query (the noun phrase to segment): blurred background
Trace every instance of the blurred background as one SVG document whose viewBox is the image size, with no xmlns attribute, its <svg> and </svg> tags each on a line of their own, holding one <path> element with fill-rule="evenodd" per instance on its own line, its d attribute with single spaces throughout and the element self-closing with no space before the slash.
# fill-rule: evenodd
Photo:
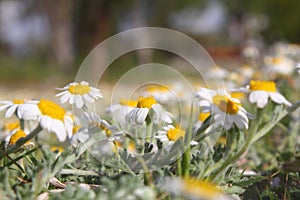
<svg viewBox="0 0 300 200">
<path fill-rule="evenodd" d="M 300 0 L 245 0 L 241 1 L 235 0 L 183 0 L 169 1 L 147 0 L 130 0 L 126 1 L 112 0 L 59 0 L 55 1 L 49 0 L 0 0 L 0 99 L 19 98 L 36 98 L 52 95 L 49 90 L 55 93 L 54 88 L 62 86 L 73 80 L 80 65 L 89 52 L 97 45 L 114 34 L 136 27 L 154 26 L 174 29 L 189 35 L 203 45 L 218 65 L 229 67 L 238 67 L 243 61 L 240 56 L 242 48 L 248 45 L 255 46 L 262 51 L 265 47 L 278 41 L 287 41 L 293 43 L 299 43 L 300 37 Z M 137 64 L 147 63 L 148 59 L 135 52 L 119 57 L 105 73 L 104 80 L 108 85 L 118 79 L 121 74 Z M 166 52 L 160 52 L 152 55 L 151 61 L 162 63 L 169 61 L 176 56 Z"/>
</svg>

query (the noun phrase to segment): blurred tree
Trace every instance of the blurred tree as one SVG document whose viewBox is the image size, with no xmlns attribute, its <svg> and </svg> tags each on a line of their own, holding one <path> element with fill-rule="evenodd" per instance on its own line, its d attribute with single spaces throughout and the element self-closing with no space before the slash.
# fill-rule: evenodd
<svg viewBox="0 0 300 200">
<path fill-rule="evenodd" d="M 50 62 L 54 62 L 55 64 L 59 66 L 60 70 L 64 72 L 68 72 L 72 70 L 74 62 L 74 49 L 73 24 L 73 20 L 74 1 L 70 0 L 61 0 L 55 1 L 55 4 L 52 0 L 48 0 L 40 1 L 36 0 L 37 5 L 40 10 L 46 15 L 50 28 Z"/>
<path fill-rule="evenodd" d="M 269 43 L 274 41 L 283 39 L 287 40 L 291 42 L 300 42 L 300 25 L 300 17 L 299 13 L 300 7 L 300 1 L 296 0 L 291 0 L 287 1 L 285 0 L 243 0 L 242 3 L 238 0 L 223 0 L 229 11 L 233 15 L 243 16 L 252 15 L 264 15 L 268 20 L 268 26 L 262 31 L 265 41 Z"/>
</svg>

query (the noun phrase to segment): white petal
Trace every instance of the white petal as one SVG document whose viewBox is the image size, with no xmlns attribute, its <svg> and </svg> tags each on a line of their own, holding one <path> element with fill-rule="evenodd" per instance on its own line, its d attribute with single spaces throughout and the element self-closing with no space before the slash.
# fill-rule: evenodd
<svg viewBox="0 0 300 200">
<path fill-rule="evenodd" d="M 73 102 L 77 101 L 75 99 L 75 95 L 71 95 L 69 100 L 69 104 L 71 104 L 71 105 L 75 103 Z"/>
<path fill-rule="evenodd" d="M 154 118 L 152 119 L 156 122 L 163 117 L 162 116 L 162 115 L 164 111 L 163 112 L 163 107 L 159 104 L 154 104 L 154 106 L 153 104 L 151 108 L 154 112 L 154 116 L 150 116 Z"/>
<path fill-rule="evenodd" d="M 65 127 L 62 121 L 54 119 L 52 122 L 53 122 L 52 125 L 52 130 L 55 134 L 56 132 L 56 135 L 59 141 L 61 142 L 65 141 L 65 140 L 67 136 Z"/>
<path fill-rule="evenodd" d="M 242 128 L 248 129 L 248 120 L 241 117 L 242 116 L 237 115 L 233 115 L 234 122 L 239 129 L 244 129 Z"/>
<path fill-rule="evenodd" d="M 13 105 L 9 108 L 8 109 L 5 115 L 6 118 L 8 118 L 12 116 L 16 110 L 18 106 L 19 105 L 15 104 Z"/>
<path fill-rule="evenodd" d="M 207 107 L 211 106 L 211 102 L 207 100 L 200 100 L 202 101 L 198 101 L 200 102 L 198 103 L 200 107 Z"/>
<path fill-rule="evenodd" d="M 94 98 L 93 98 L 88 94 L 84 94 L 83 97 L 85 100 L 91 103 L 94 103 L 95 102 Z"/>
<path fill-rule="evenodd" d="M 76 99 L 76 107 L 78 108 L 82 108 L 84 106 L 84 102 L 82 96 L 80 95 L 75 95 L 77 96 Z"/>
<path fill-rule="evenodd" d="M 103 96 L 100 90 L 96 88 L 92 87 L 91 86 L 91 91 L 92 91 L 94 96 L 98 98 L 103 98 Z"/>
<path fill-rule="evenodd" d="M 40 119 L 40 124 L 42 128 L 43 126 L 43 128 L 48 130 L 50 133 L 52 130 L 52 128 L 53 124 L 52 126 L 53 122 L 52 124 L 53 119 L 51 117 L 47 116 L 41 116 Z"/>
<path fill-rule="evenodd" d="M 13 103 L 9 104 L 8 104 L 0 106 L 0 111 L 4 110 L 14 104 L 11 104 Z"/>
<path fill-rule="evenodd" d="M 35 104 L 22 104 L 18 106 L 17 114 L 19 118 L 26 120 L 37 120 L 38 117 L 41 113 L 37 105 Z"/>
<path fill-rule="evenodd" d="M 112 113 L 121 108 L 123 106 L 119 104 L 114 104 L 112 105 L 108 107 L 107 106 L 106 112 L 108 113 Z"/>
<path fill-rule="evenodd" d="M 67 90 L 62 92 L 61 92 L 55 95 L 57 97 L 62 96 L 68 93 L 71 93 Z"/>
<path fill-rule="evenodd" d="M 172 117 L 173 119 L 173 115 L 169 112 L 163 112 L 162 115 L 162 120 L 167 123 L 172 123 L 173 122 Z"/>
<path fill-rule="evenodd" d="M 142 108 L 138 109 L 135 121 L 137 124 L 143 124 L 149 112 L 149 109 L 147 108 Z"/>
<path fill-rule="evenodd" d="M 80 85 L 87 85 L 88 87 L 89 83 L 85 81 L 82 81 L 81 80 Z"/>
<path fill-rule="evenodd" d="M 67 102 L 72 95 L 72 94 L 68 92 L 66 93 L 62 96 L 60 98 L 60 103 L 62 103 L 62 104 Z"/>
<path fill-rule="evenodd" d="M 64 120 L 65 128 L 67 132 L 69 138 L 71 138 L 73 134 L 73 121 L 71 117 L 67 116 L 64 118 Z"/>
<path fill-rule="evenodd" d="M 203 99 L 207 100 L 211 102 L 212 100 L 212 98 L 216 92 L 212 90 L 205 88 L 201 88 L 197 91 L 196 96 L 196 98 Z"/>
<path fill-rule="evenodd" d="M 225 130 L 229 130 L 232 126 L 233 124 L 233 120 L 232 116 L 227 114 L 225 120 L 224 126 Z"/>
<path fill-rule="evenodd" d="M 256 103 L 256 104 L 258 108 L 262 108 L 265 107 L 268 102 L 269 93 L 264 91 L 255 91 L 250 93 L 249 98 L 250 103 Z"/>
<path fill-rule="evenodd" d="M 270 93 L 270 97 L 272 100 L 273 101 L 278 104 L 284 104 L 288 106 L 291 106 L 291 103 L 288 101 L 287 101 L 285 97 L 279 93 L 275 92 L 270 92 L 269 95 Z"/>
</svg>

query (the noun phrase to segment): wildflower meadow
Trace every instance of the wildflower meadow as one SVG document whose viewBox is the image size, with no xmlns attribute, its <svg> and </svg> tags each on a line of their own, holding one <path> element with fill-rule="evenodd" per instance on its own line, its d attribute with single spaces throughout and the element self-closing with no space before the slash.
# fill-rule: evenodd
<svg viewBox="0 0 300 200">
<path fill-rule="evenodd" d="M 244 65 L 231 69 L 215 65 L 203 48 L 199 50 L 195 41 L 181 34 L 158 29 L 138 29 L 105 41 L 89 54 L 72 82 L 52 88 L 57 94 L 51 98 L 27 99 L 1 99 L 0 104 L 1 127 L 0 140 L 0 199 L 186 199 L 220 200 L 225 199 L 300 199 L 300 109 L 300 45 L 285 42 L 270 45 L 267 51 L 261 53 L 254 47 L 250 46 L 243 48 Z M 166 50 L 178 54 L 195 67 L 197 76 L 189 77 L 179 70 L 155 63 L 138 66 L 122 76 L 114 86 L 113 95 L 106 96 L 99 81 L 104 66 L 108 65 L 117 57 L 125 53 L 142 47 Z M 146 30 L 152 40 L 139 46 L 132 42 L 137 34 L 144 34 Z"/>
</svg>

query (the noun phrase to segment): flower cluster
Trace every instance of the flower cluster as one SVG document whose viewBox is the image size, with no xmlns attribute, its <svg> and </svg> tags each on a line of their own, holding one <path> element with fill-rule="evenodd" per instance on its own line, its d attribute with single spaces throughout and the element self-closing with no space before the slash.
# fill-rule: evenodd
<svg viewBox="0 0 300 200">
<path fill-rule="evenodd" d="M 36 100 L 17 99 L 0 101 L 0 110 L 5 118 L 3 122 L 0 138 L 1 145 L 0 160 L 4 158 L 8 166 L 15 164 L 21 171 L 28 170 L 22 160 L 32 151 L 36 151 L 45 145 L 49 147 L 51 155 L 42 149 L 42 153 L 45 158 L 55 155 L 55 162 L 51 164 L 50 176 L 54 176 L 51 170 L 66 166 L 68 170 L 61 170 L 60 174 L 69 173 L 92 177 L 99 176 L 109 176 L 117 179 L 122 170 L 134 175 L 142 171 L 147 172 L 142 176 L 137 176 L 143 183 L 152 184 L 163 197 L 171 198 L 208 199 L 232 199 L 227 193 L 236 193 L 242 191 L 241 187 L 259 178 L 244 180 L 245 176 L 254 176 L 258 174 L 248 166 L 244 167 L 243 159 L 251 145 L 268 133 L 286 116 L 298 108 L 300 103 L 291 104 L 295 101 L 289 93 L 298 86 L 294 70 L 300 74 L 300 64 L 295 64 L 299 56 L 299 47 L 290 45 L 278 45 L 265 56 L 261 56 L 258 49 L 248 47 L 242 51 L 247 59 L 256 61 L 261 57 L 261 71 L 250 65 L 257 62 L 246 63 L 234 71 L 215 66 L 206 72 L 205 76 L 213 82 L 208 86 L 201 82 L 195 83 L 190 93 L 179 83 L 167 85 L 149 84 L 131 98 L 125 97 L 106 107 L 104 101 L 101 105 L 105 112 L 98 110 L 89 111 L 90 107 L 103 97 L 102 92 L 85 81 L 68 83 L 65 87 L 58 88 L 57 101 L 43 98 Z M 292 137 L 285 143 L 292 147 L 296 146 L 298 128 L 289 121 L 279 125 L 280 131 L 291 132 Z M 81 157 L 86 160 L 85 165 L 78 170 L 73 170 L 80 162 L 70 165 L 69 160 L 75 160 Z M 135 190 L 142 199 L 145 190 Z M 266 73 L 271 75 L 268 80 L 261 74 Z M 96 168 L 85 172 L 84 169 L 91 166 Z M 33 157 L 32 163 L 38 163 L 38 158 Z M 288 120 L 298 120 L 297 115 Z M 220 86 L 219 79 L 225 80 Z M 254 156 L 258 156 L 260 152 L 256 152 Z M 155 169 L 159 173 L 151 173 Z M 17 154 L 22 151 L 21 157 Z M 47 166 L 43 163 L 44 159 L 41 166 Z"/>
</svg>

